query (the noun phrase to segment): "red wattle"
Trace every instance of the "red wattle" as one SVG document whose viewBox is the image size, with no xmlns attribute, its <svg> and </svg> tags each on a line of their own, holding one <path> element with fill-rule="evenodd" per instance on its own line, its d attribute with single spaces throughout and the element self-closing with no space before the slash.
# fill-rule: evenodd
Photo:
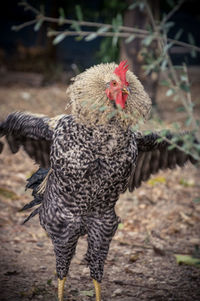
<svg viewBox="0 0 200 301">
<path fill-rule="evenodd" d="M 117 95 L 115 102 L 116 102 L 116 105 L 120 105 L 123 110 L 125 107 L 125 103 L 128 96 L 129 95 L 123 95 L 122 91 L 120 91 Z"/>
</svg>

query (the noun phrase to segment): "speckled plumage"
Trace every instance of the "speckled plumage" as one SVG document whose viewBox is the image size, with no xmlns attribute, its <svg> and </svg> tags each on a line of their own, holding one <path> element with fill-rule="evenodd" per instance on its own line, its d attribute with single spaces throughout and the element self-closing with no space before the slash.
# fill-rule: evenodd
<svg viewBox="0 0 200 301">
<path fill-rule="evenodd" d="M 33 189 L 35 200 L 27 205 L 24 209 L 40 204 L 30 217 L 38 213 L 42 227 L 46 230 L 53 242 L 56 258 L 57 273 L 60 280 L 67 275 L 70 263 L 75 251 L 78 238 L 82 235 L 87 234 L 88 246 L 86 257 L 90 270 L 92 278 L 100 282 L 102 278 L 104 264 L 111 240 L 116 231 L 119 221 L 114 208 L 120 194 L 125 192 L 127 188 L 131 191 L 160 169 L 173 168 L 177 165 L 182 166 L 188 159 L 194 163 L 189 155 L 184 153 L 178 148 L 168 150 L 169 142 L 156 140 L 161 136 L 155 133 L 144 135 L 132 131 L 130 125 L 141 117 L 146 117 L 151 107 L 151 103 L 141 84 L 131 72 L 126 72 L 131 92 L 127 99 L 125 111 L 120 110 L 110 117 L 114 105 L 106 98 L 105 90 L 108 82 L 112 80 L 119 80 L 114 72 L 117 65 L 113 63 L 98 65 L 87 70 L 75 78 L 73 84 L 68 88 L 67 92 L 73 104 L 72 115 L 63 115 L 52 118 L 38 116 L 27 113 L 11 113 L 4 122 L 0 123 L 0 136 L 6 136 L 11 150 L 15 153 L 22 144 L 29 156 L 35 160 L 45 170 L 40 170 L 29 179 L 28 187 Z M 168 141 L 173 138 L 172 134 L 167 134 Z M 42 188 L 40 184 L 45 177 Z M 100 109 L 106 105 L 105 110 Z M 132 114 L 133 118 L 127 118 Z M 39 188 L 39 192 L 35 192 Z"/>
<path fill-rule="evenodd" d="M 88 249 L 86 257 L 91 271 L 91 276 L 95 279 L 100 282 L 102 278 L 104 261 L 108 251 L 110 242 L 117 228 L 119 218 L 115 214 L 114 207 L 120 193 L 123 193 L 127 188 L 129 175 L 136 158 L 137 153 L 137 149 L 133 134 L 129 129 L 125 132 L 116 125 L 114 121 L 105 129 L 103 126 L 93 129 L 77 123 L 72 116 L 65 116 L 58 123 L 55 129 L 51 151 L 51 164 L 52 172 L 48 179 L 46 190 L 40 212 L 40 222 L 52 239 L 57 257 L 57 266 L 58 276 L 62 279 L 67 273 L 70 261 L 73 255 L 77 241 L 80 235 L 88 233 Z"/>
</svg>

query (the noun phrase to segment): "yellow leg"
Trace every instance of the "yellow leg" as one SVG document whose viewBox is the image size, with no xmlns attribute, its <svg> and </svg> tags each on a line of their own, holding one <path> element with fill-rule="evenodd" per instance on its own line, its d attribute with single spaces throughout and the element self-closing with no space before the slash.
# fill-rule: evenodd
<svg viewBox="0 0 200 301">
<path fill-rule="evenodd" d="M 64 291 L 64 286 L 66 279 L 66 278 L 65 276 L 62 280 L 58 278 L 58 301 L 63 301 Z"/>
<path fill-rule="evenodd" d="M 101 287 L 99 282 L 98 282 L 94 279 L 93 278 L 94 287 L 95 287 L 96 301 L 101 301 Z"/>
</svg>

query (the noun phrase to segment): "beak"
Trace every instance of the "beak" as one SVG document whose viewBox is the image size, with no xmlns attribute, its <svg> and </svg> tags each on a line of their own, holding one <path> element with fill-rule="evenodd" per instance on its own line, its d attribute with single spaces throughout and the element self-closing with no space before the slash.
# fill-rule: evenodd
<svg viewBox="0 0 200 301">
<path fill-rule="evenodd" d="M 122 91 L 123 94 L 125 94 L 129 95 L 130 93 L 129 88 L 127 87 L 123 87 L 121 91 Z"/>
</svg>

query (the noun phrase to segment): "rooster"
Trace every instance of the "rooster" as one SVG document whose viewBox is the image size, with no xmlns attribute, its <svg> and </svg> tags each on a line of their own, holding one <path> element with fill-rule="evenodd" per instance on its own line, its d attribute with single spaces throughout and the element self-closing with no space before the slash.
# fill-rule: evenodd
<svg viewBox="0 0 200 301">
<path fill-rule="evenodd" d="M 103 275 L 104 263 L 108 253 L 110 243 L 117 229 L 120 220 L 115 211 L 115 205 L 120 195 L 128 189 L 132 192 L 137 187 L 160 169 L 174 168 L 178 165 L 182 167 L 187 160 L 195 163 L 191 156 L 181 151 L 180 146 L 169 150 L 169 140 L 174 137 L 170 133 L 166 134 L 168 143 L 160 138 L 159 134 L 155 133 L 144 135 L 132 129 L 132 125 L 137 123 L 140 118 L 147 118 L 151 107 L 151 102 L 142 85 L 133 73 L 129 71 L 126 62 L 122 62 L 118 65 L 114 63 L 96 65 L 88 69 L 74 78 L 72 83 L 67 90 L 72 106 L 72 115 L 62 115 L 52 118 L 19 112 L 11 113 L 4 122 L 0 123 L 0 136 L 5 136 L 12 152 L 17 152 L 21 146 L 35 162 L 39 164 L 40 168 L 29 180 L 27 186 L 33 189 L 34 200 L 23 208 L 24 209 L 39 205 L 26 220 L 39 213 L 40 224 L 47 232 L 53 243 L 56 259 L 56 268 L 58 279 L 58 300 L 63 301 L 64 285 L 71 261 L 76 249 L 77 242 L 80 236 L 87 234 L 88 247 L 86 258 L 94 284 L 97 301 L 101 301 L 101 289 L 100 285 Z M 181 141 L 175 140 L 181 146 Z"/>
</svg>

